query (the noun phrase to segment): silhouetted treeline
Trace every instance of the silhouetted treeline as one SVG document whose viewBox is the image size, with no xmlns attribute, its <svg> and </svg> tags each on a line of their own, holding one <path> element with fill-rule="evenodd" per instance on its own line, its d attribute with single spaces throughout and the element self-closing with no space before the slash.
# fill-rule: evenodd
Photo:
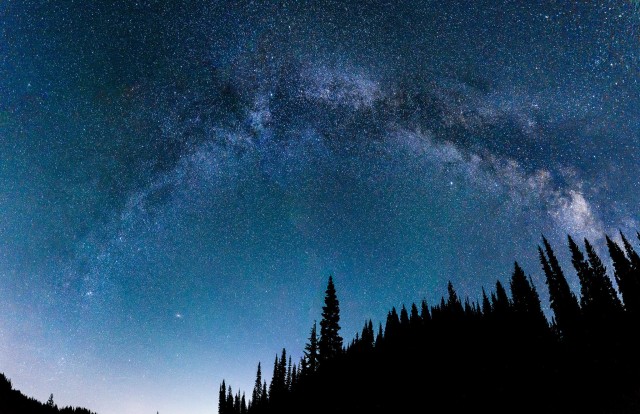
<svg viewBox="0 0 640 414">
<path fill-rule="evenodd" d="M 585 238 L 583 248 L 569 236 L 568 241 L 571 260 L 580 284 L 579 296 L 572 291 L 550 243 L 544 237 L 537 251 L 548 290 L 552 321 L 546 319 L 536 287 L 516 261 L 508 284 L 498 281 L 488 293 L 483 289 L 479 301 L 459 298 L 452 284 L 448 283 L 448 295 L 432 306 L 424 302 L 388 312 L 385 323 L 376 327 L 370 319 L 348 345 L 344 346 L 340 334 L 339 303 L 331 276 L 326 292 L 319 335 L 314 321 L 302 360 L 293 363 L 285 350 L 275 358 L 271 383 L 266 384 L 260 363 L 250 400 L 223 382 L 220 388 L 219 414 L 254 414 L 311 412 L 346 413 L 452 412 L 529 413 L 640 413 L 640 256 L 622 233 L 620 245 L 606 237 L 607 247 L 614 267 L 610 275 L 594 248 Z"/>
<path fill-rule="evenodd" d="M 45 404 L 35 399 L 25 396 L 19 391 L 13 389 L 11 382 L 4 374 L 0 373 L 0 414 L 95 414 L 84 408 L 68 407 L 58 408 L 53 399 L 53 395 L 51 395 Z"/>
</svg>

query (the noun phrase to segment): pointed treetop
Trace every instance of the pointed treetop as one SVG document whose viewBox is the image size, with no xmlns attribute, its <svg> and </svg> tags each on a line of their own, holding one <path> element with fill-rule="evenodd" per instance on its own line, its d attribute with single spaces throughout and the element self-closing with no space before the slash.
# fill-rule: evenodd
<svg viewBox="0 0 640 414">
<path fill-rule="evenodd" d="M 426 300 L 424 298 L 421 303 L 421 315 L 420 315 L 423 322 L 423 323 L 428 322 L 431 318 L 431 317 L 428 305 Z"/>
<path fill-rule="evenodd" d="M 514 271 L 511 280 L 510 285 L 512 296 L 512 304 L 515 315 L 525 324 L 527 328 L 534 328 L 535 332 L 544 329 L 548 326 L 547 321 L 542 310 L 539 297 L 531 278 L 527 278 L 522 268 L 521 268 L 517 262 L 514 265 Z"/>
<path fill-rule="evenodd" d="M 339 300 L 337 298 L 336 292 L 332 277 L 330 275 L 325 296 L 325 304 L 323 307 L 322 318 L 320 325 L 319 355 L 321 361 L 326 361 L 335 357 L 342 352 L 342 338 L 339 333 L 340 328 L 339 324 L 340 318 Z"/>
<path fill-rule="evenodd" d="M 494 302 L 492 307 L 494 311 L 501 313 L 505 313 L 509 311 L 510 305 L 510 301 L 502 284 L 499 280 L 496 283 L 496 293 Z"/>
<path fill-rule="evenodd" d="M 549 242 L 543 236 L 543 243 L 545 247 L 545 252 L 543 252 L 539 245 L 538 249 L 542 266 L 546 277 L 546 281 L 549 291 L 549 300 L 550 306 L 553 310 L 559 331 L 566 336 L 572 336 L 578 332 L 579 321 L 580 317 L 580 308 L 576 296 L 571 290 L 558 261 Z"/>
<path fill-rule="evenodd" d="M 591 276 L 589 293 L 592 297 L 590 303 L 594 314 L 598 314 L 602 317 L 606 319 L 619 316 L 623 309 L 622 304 L 613 285 L 611 280 L 607 274 L 606 268 L 592 246 L 586 238 L 584 241 L 591 272 Z"/>
<path fill-rule="evenodd" d="M 581 287 L 581 308 L 589 307 L 592 296 L 590 292 L 590 287 L 592 286 L 593 272 L 579 247 L 569 235 L 568 238 L 568 242 L 572 258 L 572 263 L 576 271 Z"/>
<path fill-rule="evenodd" d="M 622 232 L 620 230 L 620 235 L 623 242 L 623 245 L 628 256 L 630 261 L 635 268 L 640 268 L 640 257 L 636 252 L 632 245 L 631 244 L 626 238 Z"/>
<path fill-rule="evenodd" d="M 318 339 L 317 336 L 316 322 L 314 319 L 314 323 L 311 329 L 309 341 L 305 347 L 304 356 L 305 354 L 304 362 L 305 374 L 309 373 L 313 373 L 317 370 L 319 361 Z"/>
<path fill-rule="evenodd" d="M 421 325 L 422 319 L 419 314 L 418 309 L 415 303 L 412 303 L 410 314 L 410 325 L 414 327 Z"/>
<path fill-rule="evenodd" d="M 483 286 L 482 291 L 482 313 L 486 316 L 490 314 L 492 310 L 491 304 L 484 288 Z"/>
<path fill-rule="evenodd" d="M 640 269 L 633 265 L 618 244 L 614 242 L 606 235 L 606 240 L 611 258 L 613 263 L 615 279 L 617 283 L 624 302 L 625 309 L 640 318 Z"/>
<path fill-rule="evenodd" d="M 404 304 L 403 303 L 402 308 L 400 314 L 400 322 L 401 326 L 408 326 L 409 322 L 409 319 L 407 310 Z"/>
</svg>

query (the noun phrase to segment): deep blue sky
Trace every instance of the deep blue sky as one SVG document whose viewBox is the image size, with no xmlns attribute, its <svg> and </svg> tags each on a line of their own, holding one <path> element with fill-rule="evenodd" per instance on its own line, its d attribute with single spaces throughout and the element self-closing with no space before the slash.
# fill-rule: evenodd
<svg viewBox="0 0 640 414">
<path fill-rule="evenodd" d="M 179 413 L 216 413 L 218 385 L 222 379 L 250 391 L 258 360 L 268 365 L 283 346 L 299 358 L 313 320 L 319 318 L 327 277 L 333 273 L 341 303 L 343 334 L 349 340 L 366 319 L 383 320 L 389 307 L 424 299 L 434 304 L 450 279 L 463 297 L 477 298 L 480 289 L 508 276 L 517 258 L 547 298 L 534 249 L 544 233 L 556 247 L 566 265 L 565 234 L 591 238 L 601 250 L 603 234 L 637 230 L 640 199 L 640 13 L 631 1 L 366 1 L 358 3 L 335 1 L 224 2 L 206 1 L 7 1 L 0 2 L 0 367 L 21 391 L 45 401 L 51 392 L 59 405 L 83 405 L 102 414 Z"/>
</svg>

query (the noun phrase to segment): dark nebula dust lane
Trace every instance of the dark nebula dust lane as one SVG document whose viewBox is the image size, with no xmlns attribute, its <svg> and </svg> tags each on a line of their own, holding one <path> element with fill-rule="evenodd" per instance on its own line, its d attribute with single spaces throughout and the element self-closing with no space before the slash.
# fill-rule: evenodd
<svg viewBox="0 0 640 414">
<path fill-rule="evenodd" d="M 0 3 L 0 367 L 24 393 L 45 401 L 52 392 L 60 404 L 82 405 L 101 413 L 213 413 L 221 377 L 245 390 L 251 389 L 257 362 L 269 363 L 282 347 L 300 355 L 313 320 L 319 316 L 326 279 L 332 273 L 341 302 L 344 337 L 351 338 L 366 319 L 382 320 L 390 307 L 423 299 L 435 304 L 451 280 L 461 296 L 477 298 L 482 288 L 507 277 L 516 258 L 540 288 L 544 284 L 535 249 L 544 233 L 567 264 L 566 235 L 589 238 L 601 250 L 605 234 L 638 230 L 640 159 L 639 51 L 640 17 L 637 2 L 479 1 L 367 1 L 358 6 L 336 1 L 233 2 L 87 1 L 51 2 L 10 0 Z M 569 282 L 577 289 L 577 278 L 570 273 Z"/>
</svg>

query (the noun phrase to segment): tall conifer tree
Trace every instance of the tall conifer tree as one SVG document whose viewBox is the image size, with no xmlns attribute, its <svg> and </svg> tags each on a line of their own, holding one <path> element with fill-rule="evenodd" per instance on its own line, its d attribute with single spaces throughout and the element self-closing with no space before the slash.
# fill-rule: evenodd
<svg viewBox="0 0 640 414">
<path fill-rule="evenodd" d="M 320 327 L 319 354 L 321 361 L 326 361 L 334 358 L 342 352 L 342 348 L 343 340 L 339 333 L 340 329 L 339 301 L 337 297 L 335 288 L 332 277 L 330 275 L 325 295 L 325 305 L 323 306 L 322 319 L 320 323 Z"/>
<path fill-rule="evenodd" d="M 584 241 L 588 259 L 592 272 L 593 280 L 591 284 L 591 288 L 594 305 L 594 311 L 601 315 L 608 320 L 614 317 L 618 317 L 623 310 L 622 304 L 619 298 L 610 278 L 606 272 L 606 268 L 590 243 L 586 238 Z"/>
<path fill-rule="evenodd" d="M 515 262 L 514 267 L 514 271 L 511 278 L 510 287 L 512 295 L 512 301 L 514 314 L 520 321 L 524 321 L 528 329 L 542 330 L 548 326 L 547 322 L 541 307 L 539 296 L 531 280 L 527 278 L 522 268 Z"/>
<path fill-rule="evenodd" d="M 421 314 L 420 314 L 422 321 L 423 324 L 425 324 L 431 320 L 431 316 L 428 305 L 426 300 L 422 300 L 421 303 Z"/>
<path fill-rule="evenodd" d="M 240 414 L 247 414 L 248 411 L 247 406 L 245 395 L 243 392 L 241 399 L 240 412 Z"/>
<path fill-rule="evenodd" d="M 583 254 L 576 243 L 574 241 L 571 236 L 568 236 L 568 243 L 572 258 L 572 263 L 575 269 L 580 282 L 581 289 L 580 304 L 582 309 L 585 314 L 589 314 L 592 310 L 593 296 L 592 291 L 594 275 L 593 274 L 593 270 L 585 259 Z"/>
<path fill-rule="evenodd" d="M 388 313 L 386 321 L 385 330 L 385 336 L 387 339 L 396 337 L 399 331 L 400 323 L 398 315 L 395 307 L 392 307 L 392 310 Z"/>
<path fill-rule="evenodd" d="M 219 390 L 219 402 L 218 413 L 221 414 L 227 414 L 226 405 L 227 398 L 226 397 L 226 385 L 224 380 L 223 380 Z"/>
<path fill-rule="evenodd" d="M 623 244 L 625 250 L 630 264 L 629 273 L 630 282 L 639 293 L 640 291 L 640 257 L 630 243 L 621 231 L 620 234 Z M 640 303 L 634 307 L 636 312 L 640 314 Z"/>
<path fill-rule="evenodd" d="M 451 316 L 455 318 L 460 319 L 464 315 L 464 311 L 462 303 L 459 298 L 455 290 L 451 281 L 449 281 L 447 286 L 448 298 L 446 305 L 446 309 L 443 309 Z"/>
<path fill-rule="evenodd" d="M 490 315 L 492 311 L 492 308 L 491 303 L 488 297 L 484 288 L 482 288 L 482 312 L 485 317 Z"/>
<path fill-rule="evenodd" d="M 318 367 L 319 362 L 318 343 L 316 324 L 315 320 L 310 334 L 309 341 L 305 347 L 305 375 L 315 373 Z"/>
<path fill-rule="evenodd" d="M 632 264 L 618 244 L 614 243 L 607 235 L 606 240 L 611 258 L 613 262 L 615 278 L 622 296 L 626 310 L 632 314 L 636 315 L 640 315 L 640 281 L 634 278 L 634 274 Z"/>
<path fill-rule="evenodd" d="M 502 318 L 506 317 L 510 311 L 510 301 L 502 284 L 500 281 L 496 281 L 496 287 L 495 296 L 492 296 L 493 302 L 492 307 L 494 314 L 498 315 Z"/>
<path fill-rule="evenodd" d="M 567 336 L 575 335 L 579 331 L 580 309 L 576 296 L 571 290 L 557 259 L 548 241 L 543 236 L 543 242 L 546 252 L 546 256 L 541 247 L 538 248 L 541 263 L 545 274 L 550 296 L 550 305 L 554 313 L 557 326 L 562 335 Z"/>
<path fill-rule="evenodd" d="M 225 412 L 227 414 L 232 414 L 234 411 L 234 400 L 231 386 L 228 386 L 226 403 Z"/>
<path fill-rule="evenodd" d="M 407 310 L 404 304 L 402 307 L 400 314 L 400 323 L 402 327 L 407 328 L 409 325 L 409 318 Z"/>
<path fill-rule="evenodd" d="M 259 410 L 260 406 L 260 400 L 262 393 L 262 380 L 261 365 L 262 364 L 258 363 L 257 373 L 251 400 L 251 405 L 252 411 Z"/>
<path fill-rule="evenodd" d="M 263 381 L 262 392 L 262 394 L 260 398 L 260 407 L 264 407 L 268 404 L 269 400 L 268 389 L 266 381 Z"/>
</svg>

